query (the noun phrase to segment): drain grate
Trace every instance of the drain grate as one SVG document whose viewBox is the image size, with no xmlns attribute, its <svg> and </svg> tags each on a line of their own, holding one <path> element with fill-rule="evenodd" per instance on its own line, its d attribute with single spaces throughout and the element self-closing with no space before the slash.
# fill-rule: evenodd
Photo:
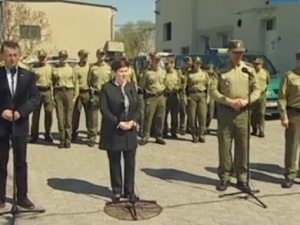
<svg viewBox="0 0 300 225">
<path fill-rule="evenodd" d="M 110 202 L 106 204 L 104 208 L 104 212 L 111 217 L 121 220 L 127 220 L 125 221 L 136 220 L 145 220 L 153 218 L 159 215 L 163 210 L 161 206 L 159 205 L 154 201 L 144 201 L 140 200 L 134 204 L 128 201 L 121 201 L 117 203 L 112 203 Z"/>
</svg>

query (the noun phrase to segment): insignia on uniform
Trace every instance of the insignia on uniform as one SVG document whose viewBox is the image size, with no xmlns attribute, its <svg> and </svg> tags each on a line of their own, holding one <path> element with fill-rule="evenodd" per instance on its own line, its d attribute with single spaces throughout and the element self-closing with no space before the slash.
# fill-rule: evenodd
<svg viewBox="0 0 300 225">
<path fill-rule="evenodd" d="M 237 42 L 236 45 L 237 48 L 240 48 L 241 47 L 241 43 L 239 42 Z"/>
</svg>

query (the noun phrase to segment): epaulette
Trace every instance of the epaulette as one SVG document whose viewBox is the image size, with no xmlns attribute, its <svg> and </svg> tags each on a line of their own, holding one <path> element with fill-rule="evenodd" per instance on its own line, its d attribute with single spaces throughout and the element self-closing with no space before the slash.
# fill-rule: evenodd
<svg viewBox="0 0 300 225">
<path fill-rule="evenodd" d="M 297 69 L 293 69 L 288 71 L 282 76 L 286 77 L 293 74 L 294 73 L 296 72 L 293 72 Z"/>
</svg>

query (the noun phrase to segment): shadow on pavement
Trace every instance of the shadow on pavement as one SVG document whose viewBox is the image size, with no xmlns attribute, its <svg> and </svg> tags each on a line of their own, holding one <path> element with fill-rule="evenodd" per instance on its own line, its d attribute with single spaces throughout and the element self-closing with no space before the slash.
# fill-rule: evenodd
<svg viewBox="0 0 300 225">
<path fill-rule="evenodd" d="M 207 177 L 192 174 L 188 172 L 182 171 L 175 169 L 162 168 L 160 169 L 142 168 L 141 171 L 142 171 L 148 175 L 154 177 L 165 180 L 172 180 L 181 181 L 199 184 L 209 185 L 213 185 L 215 186 L 218 182 L 217 180 Z"/>
<path fill-rule="evenodd" d="M 51 178 L 47 180 L 47 184 L 52 188 L 57 190 L 70 192 L 78 194 L 90 195 L 94 195 L 101 196 L 106 198 L 110 198 L 112 195 L 111 191 L 106 187 L 98 185 L 96 185 L 87 181 L 76 179 L 71 179 L 73 178 L 68 179 L 58 178 Z"/>
<path fill-rule="evenodd" d="M 277 174 L 282 175 L 284 174 L 284 168 L 283 168 L 280 166 L 275 164 L 261 163 L 251 163 L 250 166 L 251 169 L 257 170 L 265 172 Z"/>
<path fill-rule="evenodd" d="M 251 170 L 250 173 L 251 179 L 264 182 L 276 184 L 281 184 L 283 179 L 281 178 L 271 176 L 261 172 Z M 211 167 L 205 167 L 206 170 L 212 173 L 217 174 L 218 174 L 217 168 Z M 235 177 L 234 174 L 233 177 Z"/>
</svg>

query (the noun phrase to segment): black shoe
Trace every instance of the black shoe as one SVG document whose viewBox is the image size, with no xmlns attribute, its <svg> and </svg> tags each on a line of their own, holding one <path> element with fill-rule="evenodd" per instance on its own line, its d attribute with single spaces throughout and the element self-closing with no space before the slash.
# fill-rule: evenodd
<svg viewBox="0 0 300 225">
<path fill-rule="evenodd" d="M 1 200 L 0 201 L 0 209 L 4 208 L 6 206 L 6 202 Z"/>
<path fill-rule="evenodd" d="M 51 135 L 49 134 L 45 134 L 45 136 L 44 137 L 46 142 L 53 143 L 53 139 Z"/>
<path fill-rule="evenodd" d="M 172 133 L 171 136 L 172 139 L 178 139 L 177 133 Z"/>
<path fill-rule="evenodd" d="M 221 180 L 219 184 L 216 186 L 216 190 L 219 191 L 223 191 L 228 190 L 226 189 L 230 186 L 230 182 L 229 181 Z"/>
<path fill-rule="evenodd" d="M 67 150 L 68 149 L 72 147 L 71 146 L 70 142 L 66 142 L 64 146 Z"/>
<path fill-rule="evenodd" d="M 72 142 L 76 141 L 78 137 L 78 133 L 76 132 L 77 133 L 73 133 L 71 136 L 71 138 Z"/>
<path fill-rule="evenodd" d="M 205 143 L 206 141 L 204 137 L 199 137 L 199 142 L 201 143 Z"/>
<path fill-rule="evenodd" d="M 257 130 L 253 130 L 251 133 L 252 136 L 256 136 L 257 134 Z"/>
<path fill-rule="evenodd" d="M 31 136 L 29 140 L 30 143 L 37 143 L 38 141 L 38 137 L 36 136 Z"/>
<path fill-rule="evenodd" d="M 247 193 L 251 192 L 251 189 L 246 182 L 244 182 L 238 181 L 237 184 L 237 188 L 243 192 Z"/>
<path fill-rule="evenodd" d="M 294 180 L 286 179 L 285 179 L 281 185 L 282 188 L 291 188 L 293 186 L 294 182 Z"/>
<path fill-rule="evenodd" d="M 95 141 L 89 141 L 88 146 L 90 147 L 94 147 L 95 145 Z"/>
<path fill-rule="evenodd" d="M 114 194 L 112 198 L 112 202 L 115 203 L 116 203 L 120 202 L 121 194 Z"/>
<path fill-rule="evenodd" d="M 194 143 L 198 143 L 199 139 L 197 136 L 192 135 L 192 142 Z"/>
<path fill-rule="evenodd" d="M 162 139 L 164 138 L 156 138 L 156 143 L 161 145 L 165 145 L 167 143 Z"/>
<path fill-rule="evenodd" d="M 259 132 L 258 137 L 262 138 L 266 137 L 265 136 L 264 132 Z"/>
<path fill-rule="evenodd" d="M 58 146 L 58 148 L 61 148 L 59 149 L 65 148 L 65 142 L 61 141 Z"/>
<path fill-rule="evenodd" d="M 179 133 L 181 135 L 185 135 L 186 133 L 184 129 L 181 129 Z"/>
<path fill-rule="evenodd" d="M 147 144 L 148 143 L 148 139 L 142 139 L 141 141 L 140 139 L 139 145 L 143 145 L 142 146 Z"/>
<path fill-rule="evenodd" d="M 27 209 L 31 210 L 29 209 L 34 209 L 35 207 L 35 205 L 27 198 L 22 198 L 17 200 L 17 205 L 23 208 Z"/>
</svg>

